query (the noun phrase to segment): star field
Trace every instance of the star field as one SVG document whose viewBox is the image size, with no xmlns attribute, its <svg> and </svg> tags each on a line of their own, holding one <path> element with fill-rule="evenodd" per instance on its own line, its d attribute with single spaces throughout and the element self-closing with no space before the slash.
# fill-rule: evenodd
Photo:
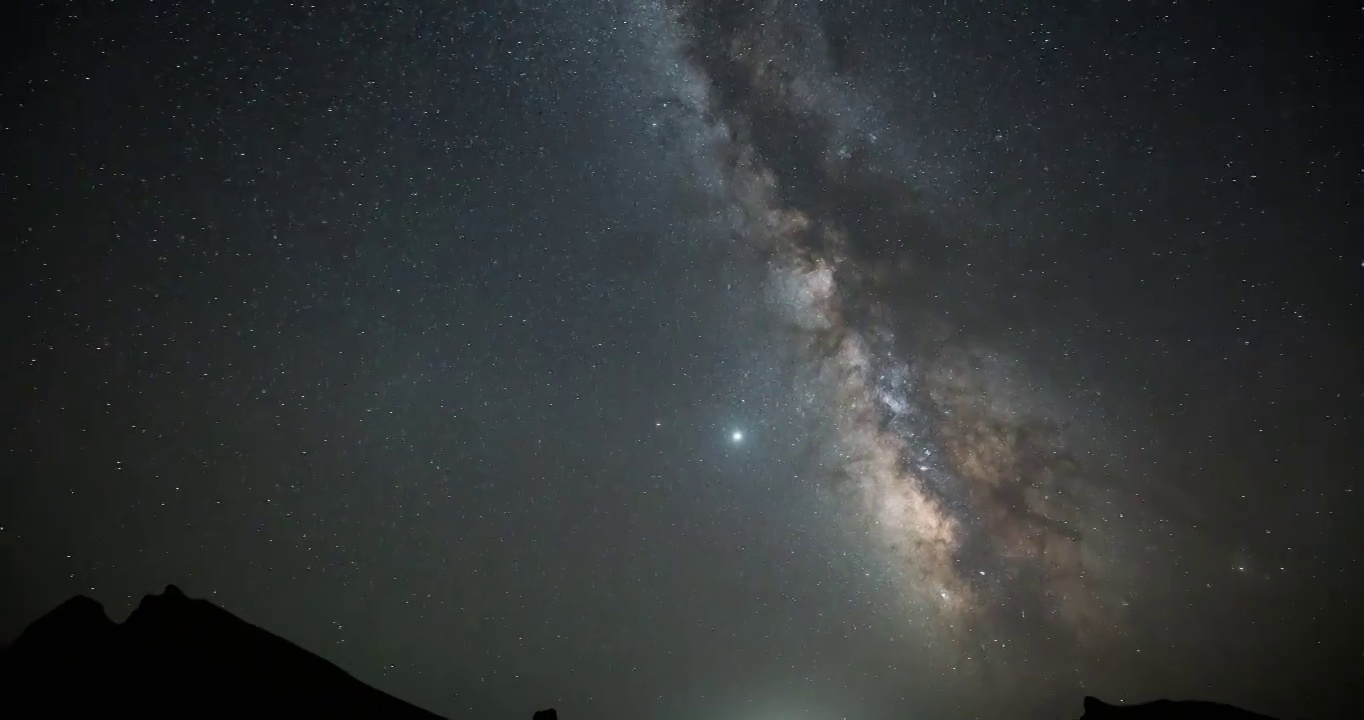
<svg viewBox="0 0 1364 720">
<path fill-rule="evenodd" d="M 1364 412 L 1361 96 L 1361 10 L 1328 5 L 1216 8 L 1175 3 L 952 3 L 654 0 L 446 3 L 400 0 L 365 4 L 35 4 L 5 38 L 3 214 L 9 323 L 4 385 L 10 411 L 0 496 L 0 641 L 69 595 L 89 593 L 118 617 L 171 581 L 328 658 L 366 682 L 449 717 L 520 717 L 552 705 L 566 718 L 1057 718 L 1078 716 L 1080 699 L 1206 698 L 1292 718 L 1341 712 L 1364 665 L 1358 647 Z"/>
</svg>

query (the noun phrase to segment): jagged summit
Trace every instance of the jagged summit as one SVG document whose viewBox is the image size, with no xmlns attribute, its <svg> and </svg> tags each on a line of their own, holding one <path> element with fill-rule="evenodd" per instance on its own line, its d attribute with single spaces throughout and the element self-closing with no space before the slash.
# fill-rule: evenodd
<svg viewBox="0 0 1364 720">
<path fill-rule="evenodd" d="M 202 608 L 208 607 L 217 608 L 210 602 L 203 599 L 196 599 L 188 597 L 180 587 L 174 584 L 168 584 L 160 594 L 150 594 L 144 595 L 138 606 L 137 610 L 156 608 L 194 606 Z"/>
<path fill-rule="evenodd" d="M 72 598 L 35 622 L 4 652 L 0 675 L 0 717 L 72 717 L 86 715 L 135 715 L 143 718 L 196 717 L 374 717 L 428 719 L 439 717 L 367 686 L 333 664 L 202 599 L 193 599 L 171 584 L 159 595 L 147 595 L 123 624 L 112 623 L 98 602 L 82 595 Z"/>
<path fill-rule="evenodd" d="M 172 583 L 166 585 L 161 595 L 149 594 L 143 598 L 162 597 L 177 599 L 189 599 L 183 591 L 178 585 Z"/>
</svg>

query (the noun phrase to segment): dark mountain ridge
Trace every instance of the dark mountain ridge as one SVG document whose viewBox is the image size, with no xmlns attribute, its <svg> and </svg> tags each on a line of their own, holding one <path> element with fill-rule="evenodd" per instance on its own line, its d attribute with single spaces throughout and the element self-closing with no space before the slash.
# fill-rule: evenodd
<svg viewBox="0 0 1364 720">
<path fill-rule="evenodd" d="M 439 717 L 368 686 L 331 663 L 204 600 L 191 599 L 172 584 L 160 595 L 148 595 L 121 625 L 110 620 L 98 602 L 83 595 L 72 598 L 30 625 L 11 645 L 0 660 L 0 715 L 11 717 L 72 717 L 88 714 L 132 713 L 142 718 L 195 717 L 377 717 L 431 720 Z"/>
<path fill-rule="evenodd" d="M 1139 704 L 1117 705 L 1106 703 L 1096 698 L 1088 696 L 1083 699 L 1084 714 L 1080 720 L 1274 720 L 1269 717 L 1224 704 L 1204 701 L 1175 701 L 1163 699 Z"/>
<path fill-rule="evenodd" d="M 362 683 L 337 666 L 202 599 L 190 599 L 173 584 L 160 595 L 148 595 L 121 625 L 110 620 L 101 604 L 86 596 L 75 596 L 31 624 L 9 647 L 0 651 L 0 716 L 8 718 L 133 715 L 145 720 L 161 718 L 299 718 L 393 718 L 399 720 L 438 720 L 437 716 Z M 1086 696 L 1082 720 L 1272 720 L 1265 716 L 1211 702 L 1162 700 L 1136 705 L 1113 705 Z M 558 720 L 553 708 L 534 713 L 534 720 Z"/>
</svg>

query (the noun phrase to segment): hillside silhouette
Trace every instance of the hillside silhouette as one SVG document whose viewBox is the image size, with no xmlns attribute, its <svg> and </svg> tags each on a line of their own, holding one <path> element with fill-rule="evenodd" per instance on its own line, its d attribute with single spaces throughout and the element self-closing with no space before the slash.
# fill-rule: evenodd
<svg viewBox="0 0 1364 720">
<path fill-rule="evenodd" d="M 1233 706 L 1212 702 L 1159 700 L 1146 703 L 1123 705 L 1110 704 L 1092 696 L 1083 699 L 1084 714 L 1080 720 L 1274 720 L 1267 716 L 1247 711 Z"/>
<path fill-rule="evenodd" d="M 121 625 L 110 620 L 100 604 L 87 596 L 75 596 L 30 625 L 6 650 L 0 665 L 0 716 L 19 718 L 127 715 L 142 718 L 198 717 L 209 718 L 274 717 L 395 718 L 402 720 L 433 720 L 440 717 L 368 686 L 331 663 L 204 600 L 191 599 L 172 584 L 160 595 L 148 595 Z"/>
<path fill-rule="evenodd" d="M 122 624 L 112 622 L 98 602 L 86 596 L 75 596 L 31 624 L 0 656 L 0 716 L 10 718 L 105 716 L 134 716 L 144 720 L 191 717 L 208 718 L 386 718 L 400 720 L 435 720 L 441 717 L 364 684 L 335 665 L 205 600 L 189 598 L 172 584 L 159 595 L 148 595 Z M 1085 696 L 1081 720 L 1273 720 L 1265 716 L 1211 702 L 1162 700 L 1134 705 L 1114 705 Z M 533 712 L 533 720 L 558 720 L 554 708 Z"/>
</svg>

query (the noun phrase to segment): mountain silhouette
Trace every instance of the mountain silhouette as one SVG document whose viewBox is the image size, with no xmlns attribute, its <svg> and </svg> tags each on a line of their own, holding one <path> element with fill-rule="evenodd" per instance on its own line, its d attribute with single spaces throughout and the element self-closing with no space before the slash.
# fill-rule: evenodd
<svg viewBox="0 0 1364 720">
<path fill-rule="evenodd" d="M 1083 701 L 1084 714 L 1080 720 L 1274 720 L 1269 717 L 1224 704 L 1202 701 L 1182 701 L 1160 700 L 1139 704 L 1117 705 L 1107 703 L 1094 697 L 1086 696 Z"/>
<path fill-rule="evenodd" d="M 0 657 L 0 716 L 17 718 L 127 715 L 141 718 L 200 717 L 213 718 L 270 717 L 395 718 L 402 720 L 432 720 L 440 717 L 365 685 L 335 665 L 204 600 L 191 599 L 172 584 L 160 595 L 148 595 L 122 625 L 110 620 L 99 603 L 83 595 L 72 598 L 30 625 Z"/>
<path fill-rule="evenodd" d="M 148 595 L 122 624 L 113 623 L 98 602 L 86 596 L 75 596 L 31 624 L 0 656 L 0 718 L 133 716 L 143 720 L 190 717 L 211 718 L 386 718 L 400 720 L 440 720 L 438 716 L 362 683 L 335 665 L 202 599 L 191 599 L 172 584 L 160 595 Z M 1213 702 L 1164 700 L 1134 705 L 1111 705 L 1093 697 L 1084 697 L 1082 720 L 1273 720 L 1265 716 Z M 532 720 L 558 720 L 554 708 L 535 712 Z"/>
</svg>

